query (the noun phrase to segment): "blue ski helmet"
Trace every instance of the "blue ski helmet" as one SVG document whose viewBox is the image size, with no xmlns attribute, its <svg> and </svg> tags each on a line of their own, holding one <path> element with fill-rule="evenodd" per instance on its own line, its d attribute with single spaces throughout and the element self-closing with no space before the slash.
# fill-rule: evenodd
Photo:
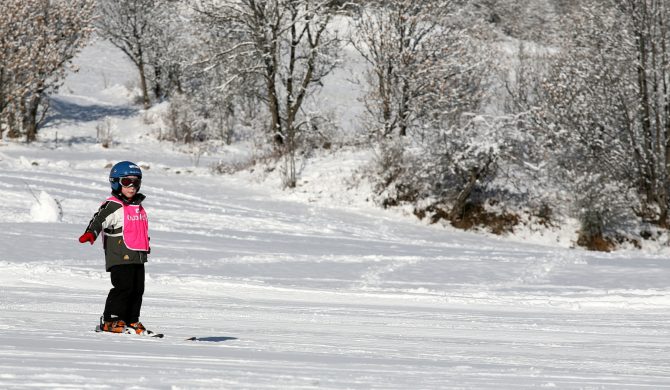
<svg viewBox="0 0 670 390">
<path fill-rule="evenodd" d="M 131 176 L 137 176 L 138 178 L 142 178 L 142 172 L 139 166 L 132 162 L 128 161 L 123 161 L 114 165 L 111 170 L 109 176 L 109 180 L 111 185 L 112 191 L 117 192 L 121 190 L 121 186 L 118 180 L 122 177 Z"/>
</svg>

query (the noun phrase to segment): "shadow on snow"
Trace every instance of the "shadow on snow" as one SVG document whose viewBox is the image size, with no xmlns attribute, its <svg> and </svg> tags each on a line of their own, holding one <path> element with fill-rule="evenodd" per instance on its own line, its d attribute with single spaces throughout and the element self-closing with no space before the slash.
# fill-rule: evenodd
<svg viewBox="0 0 670 390">
<path fill-rule="evenodd" d="M 58 97 L 52 97 L 50 101 L 50 109 L 43 125 L 45 127 L 61 124 L 65 122 L 74 121 L 87 122 L 99 120 L 109 116 L 126 118 L 135 115 L 140 109 L 128 106 L 85 105 L 78 104 Z"/>
<path fill-rule="evenodd" d="M 238 339 L 235 337 L 215 336 L 211 336 L 213 337 L 195 337 L 188 339 L 192 341 L 215 342 L 222 342 L 234 340 Z"/>
</svg>

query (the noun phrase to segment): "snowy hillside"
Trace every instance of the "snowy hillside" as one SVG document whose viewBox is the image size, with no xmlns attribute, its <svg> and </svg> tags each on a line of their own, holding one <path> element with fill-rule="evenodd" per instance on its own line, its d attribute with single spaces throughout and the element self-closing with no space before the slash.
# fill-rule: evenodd
<svg viewBox="0 0 670 390">
<path fill-rule="evenodd" d="M 367 204 L 364 193 L 347 193 L 348 184 L 339 181 L 365 157 L 347 152 L 310 166 L 300 180 L 338 190 L 334 196 L 282 191 L 271 174 L 210 175 L 207 165 L 222 158 L 243 158 L 245 149 L 226 149 L 223 155 L 202 155 L 196 168 L 192 155 L 151 136 L 146 115 L 131 105 L 127 86 L 134 76 L 131 66 L 108 45 L 100 43 L 86 49 L 78 60 L 81 72 L 70 77 L 54 105 L 56 110 L 36 145 L 0 142 L 0 369 L 0 388 L 269 389 L 512 389 L 535 388 L 586 389 L 670 389 L 670 263 L 666 256 L 624 251 L 606 254 L 492 237 L 440 228 Z M 142 320 L 148 327 L 166 334 L 164 340 L 93 332 L 110 286 L 100 243 L 81 245 L 76 240 L 109 190 L 106 180 L 110 164 L 127 158 L 144 166 L 143 191 L 150 220 L 152 243 Z M 96 126 L 108 122 L 113 129 L 115 145 L 105 149 L 96 141 Z"/>
</svg>

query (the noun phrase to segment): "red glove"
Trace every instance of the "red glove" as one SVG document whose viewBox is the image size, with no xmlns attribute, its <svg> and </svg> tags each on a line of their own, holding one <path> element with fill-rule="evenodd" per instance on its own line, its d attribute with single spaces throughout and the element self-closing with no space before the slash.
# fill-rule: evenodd
<svg viewBox="0 0 670 390">
<path fill-rule="evenodd" d="M 90 242 L 90 243 L 92 246 L 96 238 L 94 234 L 92 232 L 88 231 L 79 237 L 79 242 L 81 243 Z"/>
</svg>

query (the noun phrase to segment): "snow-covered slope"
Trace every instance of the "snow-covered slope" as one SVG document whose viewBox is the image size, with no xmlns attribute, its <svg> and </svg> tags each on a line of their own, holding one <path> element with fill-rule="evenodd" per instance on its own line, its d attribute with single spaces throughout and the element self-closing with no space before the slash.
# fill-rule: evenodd
<svg viewBox="0 0 670 390">
<path fill-rule="evenodd" d="M 434 227 L 358 201 L 282 191 L 274 180 L 250 181 L 250 175 L 212 176 L 204 167 L 221 156 L 203 156 L 198 169 L 190 156 L 154 139 L 147 129 L 145 115 L 128 104 L 127 84 L 133 69 L 108 45 L 99 43 L 85 51 L 79 61 L 83 71 L 69 79 L 58 100 L 60 107 L 36 145 L 0 143 L 0 360 L 0 388 L 106 388 L 391 389 L 670 388 L 670 263 L 663 256 L 633 252 L 602 254 L 513 241 Z M 93 332 L 110 286 L 99 243 L 82 245 L 76 240 L 107 193 L 108 164 L 126 158 L 144 165 L 144 191 L 151 224 L 152 247 L 142 318 L 147 326 L 167 335 L 162 340 Z M 342 156 L 308 169 L 303 181 L 330 180 L 329 186 L 337 189 Z M 97 144 L 95 127 L 107 118 L 115 124 L 117 144 L 107 150 Z M 202 341 L 185 341 L 195 335 Z"/>
</svg>

